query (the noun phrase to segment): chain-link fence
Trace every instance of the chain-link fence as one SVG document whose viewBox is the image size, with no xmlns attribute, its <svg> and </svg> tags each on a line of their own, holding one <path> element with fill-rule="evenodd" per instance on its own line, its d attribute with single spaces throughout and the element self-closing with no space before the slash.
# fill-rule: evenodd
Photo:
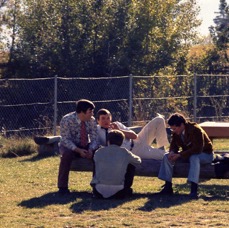
<svg viewBox="0 0 229 228">
<path fill-rule="evenodd" d="M 166 118 L 173 112 L 182 112 L 192 120 L 202 122 L 207 120 L 214 121 L 229 121 L 229 75 L 182 75 L 178 76 L 127 76 L 107 78 L 67 78 L 57 77 L 53 78 L 19 79 L 0 80 L 0 125 L 2 129 L 2 133 L 8 135 L 15 134 L 19 135 L 56 134 L 61 117 L 66 114 L 75 110 L 75 101 L 83 98 L 91 100 L 95 103 L 96 107 L 95 112 L 102 108 L 106 108 L 110 110 L 114 120 L 118 120 L 127 125 L 143 125 L 158 113 L 163 114 Z"/>
</svg>

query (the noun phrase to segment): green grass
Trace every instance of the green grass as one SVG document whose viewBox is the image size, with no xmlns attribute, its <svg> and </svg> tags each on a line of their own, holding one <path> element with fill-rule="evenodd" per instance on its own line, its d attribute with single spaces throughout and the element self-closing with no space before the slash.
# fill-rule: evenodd
<svg viewBox="0 0 229 228">
<path fill-rule="evenodd" d="M 5 138 L 0 136 L 0 157 L 17 157 L 34 154 L 37 152 L 37 146 L 32 138 L 23 138 L 15 137 Z"/>
<path fill-rule="evenodd" d="M 91 189 L 89 184 L 91 179 L 91 173 L 83 172 L 70 172 L 70 178 L 69 185 L 72 192 L 70 196 L 61 197 L 56 194 L 56 189 L 59 160 L 59 156 L 47 157 L 40 157 L 35 154 L 27 156 L 23 156 L 12 158 L 0 158 L 0 165 L 1 169 L 0 180 L 0 227 L 27 227 L 57 227 L 145 227 L 228 227 L 229 199 L 229 179 L 213 179 L 200 182 L 200 197 L 197 201 L 188 199 L 189 187 L 186 183 L 186 178 L 174 178 L 174 189 L 176 193 L 174 196 L 166 197 L 159 197 L 153 194 L 159 191 L 163 182 L 154 177 L 142 177 L 136 176 L 133 187 L 134 191 L 133 197 L 123 200 L 100 200 L 91 198 Z"/>
</svg>

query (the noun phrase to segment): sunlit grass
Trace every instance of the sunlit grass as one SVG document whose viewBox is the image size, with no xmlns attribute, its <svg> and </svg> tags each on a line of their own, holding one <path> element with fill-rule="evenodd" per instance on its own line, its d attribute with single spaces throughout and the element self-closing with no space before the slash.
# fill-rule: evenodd
<svg viewBox="0 0 229 228">
<path fill-rule="evenodd" d="M 0 219 L 0 227 L 87 227 L 170 227 L 174 226 L 179 227 L 228 227 L 228 222 L 229 204 L 228 200 L 229 190 L 229 184 L 228 179 L 220 179 L 202 180 L 200 184 L 200 198 L 197 200 L 190 200 L 187 196 L 190 187 L 186 182 L 186 178 L 173 178 L 174 187 L 175 195 L 171 197 L 159 197 L 153 194 L 160 190 L 163 182 L 155 177 L 142 177 L 136 176 L 133 184 L 134 194 L 130 199 L 122 200 L 98 200 L 92 198 L 91 191 L 90 182 L 92 174 L 88 172 L 70 172 L 70 178 L 69 185 L 71 192 L 71 196 L 61 197 L 56 194 L 57 188 L 57 180 L 59 160 L 59 156 L 47 157 L 39 157 L 36 153 L 28 156 L 21 156 L 13 158 L 0 158 L 1 175 L 0 176 L 0 198 L 1 202 Z M 220 142 L 220 148 L 227 148 L 224 144 Z"/>
</svg>

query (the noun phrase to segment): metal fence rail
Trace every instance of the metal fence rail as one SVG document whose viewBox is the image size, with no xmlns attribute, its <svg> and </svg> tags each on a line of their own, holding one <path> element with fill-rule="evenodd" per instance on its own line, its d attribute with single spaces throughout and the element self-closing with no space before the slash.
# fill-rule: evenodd
<svg viewBox="0 0 229 228">
<path fill-rule="evenodd" d="M 31 135 L 51 133 L 55 135 L 60 121 L 61 117 L 67 113 L 75 110 L 75 101 L 82 98 L 92 100 L 96 106 L 96 111 L 101 108 L 106 108 L 110 110 L 114 120 L 118 120 L 128 125 L 143 125 L 158 113 L 164 114 L 166 118 L 172 113 L 178 111 L 183 113 L 191 119 L 201 123 L 206 120 L 217 121 L 229 121 L 229 75 L 195 75 L 163 76 L 133 76 L 128 76 L 107 78 L 65 78 L 61 77 L 28 79 L 0 79 L 0 125 L 3 134 Z"/>
</svg>

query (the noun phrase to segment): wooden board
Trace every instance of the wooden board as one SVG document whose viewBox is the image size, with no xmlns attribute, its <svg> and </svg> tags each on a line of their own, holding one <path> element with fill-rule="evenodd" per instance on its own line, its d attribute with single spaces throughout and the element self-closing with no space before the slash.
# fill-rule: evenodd
<svg viewBox="0 0 229 228">
<path fill-rule="evenodd" d="M 62 136 L 35 136 L 34 139 L 35 143 L 39 145 L 50 144 L 52 144 L 60 141 L 61 137 Z"/>
<path fill-rule="evenodd" d="M 199 125 L 206 131 L 206 132 L 211 139 L 216 138 L 229 138 L 229 122 L 204 122 Z"/>
</svg>

